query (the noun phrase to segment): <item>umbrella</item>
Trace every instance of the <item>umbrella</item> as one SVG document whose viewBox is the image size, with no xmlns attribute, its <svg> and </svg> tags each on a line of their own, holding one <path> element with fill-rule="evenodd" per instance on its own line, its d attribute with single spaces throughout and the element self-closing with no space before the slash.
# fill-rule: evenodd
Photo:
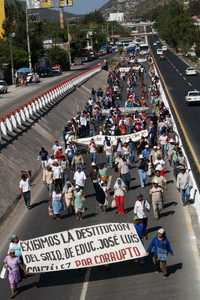
<svg viewBox="0 0 200 300">
<path fill-rule="evenodd" d="M 27 67 L 24 67 L 19 69 L 18 68 L 17 73 L 31 73 L 32 71 L 32 69 Z"/>
</svg>

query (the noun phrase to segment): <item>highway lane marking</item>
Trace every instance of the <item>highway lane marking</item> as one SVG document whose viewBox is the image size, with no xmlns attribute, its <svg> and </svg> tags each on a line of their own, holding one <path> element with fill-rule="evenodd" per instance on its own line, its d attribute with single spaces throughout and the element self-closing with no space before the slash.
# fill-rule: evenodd
<svg viewBox="0 0 200 300">
<path fill-rule="evenodd" d="M 86 300 L 86 299 L 88 288 L 90 277 L 91 272 L 91 268 L 88 268 L 86 272 L 83 285 L 80 297 L 80 300 Z"/>
<path fill-rule="evenodd" d="M 200 163 L 198 159 L 198 157 L 193 147 L 188 134 L 184 126 L 180 116 L 176 107 L 175 103 L 171 94 L 164 79 L 163 75 L 162 75 L 157 63 L 154 57 L 154 62 L 162 80 L 167 94 L 168 98 L 173 109 L 177 119 L 180 127 L 182 131 L 188 147 L 191 153 L 193 159 L 197 168 L 197 169 L 200 174 Z"/>
</svg>

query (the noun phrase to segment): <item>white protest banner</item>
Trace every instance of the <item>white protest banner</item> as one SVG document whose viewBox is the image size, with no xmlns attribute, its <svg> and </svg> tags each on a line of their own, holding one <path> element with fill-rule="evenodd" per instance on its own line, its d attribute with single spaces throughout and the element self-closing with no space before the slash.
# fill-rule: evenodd
<svg viewBox="0 0 200 300">
<path fill-rule="evenodd" d="M 112 143 L 116 143 L 117 139 L 119 139 L 119 137 L 123 144 L 124 143 L 128 142 L 131 137 L 132 141 L 136 142 L 140 141 L 142 137 L 145 137 L 145 139 L 148 135 L 148 130 L 141 130 L 141 131 L 134 133 L 125 135 L 117 136 L 107 136 L 108 138 L 111 142 Z M 90 142 L 93 138 L 97 146 L 103 146 L 104 144 L 105 138 L 106 136 L 104 135 L 96 135 L 96 136 L 84 138 L 82 138 L 74 140 L 77 144 L 88 145 L 89 145 Z"/>
<path fill-rule="evenodd" d="M 122 114 L 128 114 L 136 112 L 144 112 L 149 110 L 149 107 L 118 107 L 118 110 L 120 110 Z M 108 115 L 110 114 L 110 110 L 113 110 L 111 109 L 102 109 L 101 111 L 102 115 Z"/>
<path fill-rule="evenodd" d="M 120 73 L 128 73 L 129 72 L 131 68 L 129 67 L 122 67 L 120 68 L 119 69 Z"/>
<path fill-rule="evenodd" d="M 129 223 L 108 223 L 79 228 L 48 235 L 20 242 L 22 250 L 22 256 L 28 273 L 39 273 L 91 267 L 137 259 L 146 256 L 146 252 L 142 243 L 137 234 L 133 224 Z"/>
</svg>

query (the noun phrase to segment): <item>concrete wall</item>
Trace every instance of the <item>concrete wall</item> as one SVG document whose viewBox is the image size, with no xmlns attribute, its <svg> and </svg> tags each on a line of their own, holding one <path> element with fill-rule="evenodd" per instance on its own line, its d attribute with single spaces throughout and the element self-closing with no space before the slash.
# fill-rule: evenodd
<svg viewBox="0 0 200 300">
<path fill-rule="evenodd" d="M 4 219 L 14 206 L 18 200 L 17 199 L 17 195 L 19 194 L 18 185 L 20 178 L 20 170 L 32 170 L 33 177 L 40 173 L 40 164 L 37 158 L 39 150 L 43 146 L 50 151 L 53 143 L 55 139 L 60 139 L 62 130 L 67 120 L 83 109 L 86 102 L 88 101 L 89 93 L 92 87 L 97 88 L 101 87 L 105 89 L 107 77 L 107 72 L 103 71 L 95 76 L 64 99 L 28 130 L 18 137 L 14 141 L 3 148 L 0 154 L 0 222 Z"/>
</svg>

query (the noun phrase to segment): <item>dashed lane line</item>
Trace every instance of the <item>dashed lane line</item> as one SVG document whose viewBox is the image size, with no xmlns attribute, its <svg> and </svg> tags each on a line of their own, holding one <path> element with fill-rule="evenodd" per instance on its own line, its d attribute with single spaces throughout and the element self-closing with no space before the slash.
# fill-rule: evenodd
<svg viewBox="0 0 200 300">
<path fill-rule="evenodd" d="M 88 268 L 86 272 L 83 285 L 80 297 L 80 300 L 86 300 L 88 288 L 90 277 L 91 272 L 91 268 Z"/>
</svg>

